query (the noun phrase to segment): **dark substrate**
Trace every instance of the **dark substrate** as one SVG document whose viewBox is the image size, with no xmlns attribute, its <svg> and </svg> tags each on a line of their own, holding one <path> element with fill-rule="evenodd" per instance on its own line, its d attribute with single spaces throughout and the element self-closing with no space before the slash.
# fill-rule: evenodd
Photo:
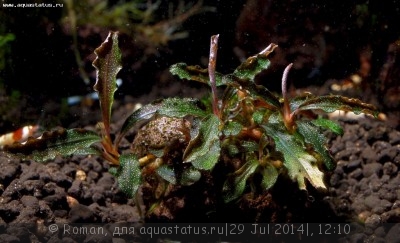
<svg viewBox="0 0 400 243">
<path fill-rule="evenodd" d="M 146 218 L 146 223 L 163 222 L 234 222 L 261 223 L 270 222 L 283 223 L 288 222 L 331 223 L 346 222 L 354 224 L 350 235 L 345 238 L 343 242 L 400 242 L 400 175 L 398 171 L 400 164 L 400 131 L 384 122 L 368 117 L 354 117 L 347 115 L 337 118 L 344 128 L 344 133 L 341 137 L 330 134 L 329 148 L 338 166 L 326 179 L 330 189 L 325 192 L 320 192 L 310 187 L 308 192 L 299 191 L 294 183 L 282 177 L 272 190 L 254 198 L 248 195 L 239 203 L 226 205 L 216 200 L 218 187 L 211 184 L 210 178 L 215 175 L 205 176 L 200 182 L 189 188 L 177 188 L 164 202 L 165 208 Z M 108 237 L 94 236 L 68 236 L 51 233 L 47 227 L 52 224 L 77 223 L 128 223 L 143 224 L 133 199 L 129 199 L 120 191 L 114 178 L 107 171 L 109 167 L 107 162 L 95 157 L 73 156 L 67 159 L 58 158 L 45 164 L 15 159 L 0 155 L 0 242 L 83 242 L 112 242 L 112 233 Z M 124 102 L 116 101 L 113 118 L 115 131 L 121 126 L 124 119 L 134 108 L 129 98 Z M 89 109 L 79 114 L 85 113 L 74 126 L 81 125 L 93 129 L 89 124 L 100 117 L 86 115 L 97 113 Z M 145 241 L 138 238 L 120 239 L 116 242 Z M 133 133 L 122 144 L 123 149 L 129 148 L 128 140 L 133 140 Z M 79 108 L 70 108 L 74 112 Z M 91 120 L 84 121 L 85 116 Z"/>
</svg>

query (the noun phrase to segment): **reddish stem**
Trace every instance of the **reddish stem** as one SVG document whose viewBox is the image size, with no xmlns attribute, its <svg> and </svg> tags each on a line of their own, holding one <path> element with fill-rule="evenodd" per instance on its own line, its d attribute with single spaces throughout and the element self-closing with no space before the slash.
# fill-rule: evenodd
<svg viewBox="0 0 400 243">
<path fill-rule="evenodd" d="M 218 101 L 216 83 L 215 73 L 216 67 L 217 54 L 218 42 L 219 35 L 214 35 L 211 37 L 210 50 L 209 60 L 208 69 L 209 75 L 211 88 L 212 92 L 212 99 L 213 113 L 219 118 L 220 114 L 218 107 Z"/>
<path fill-rule="evenodd" d="M 294 126 L 293 119 L 291 112 L 287 90 L 288 75 L 290 70 L 293 65 L 293 63 L 290 63 L 285 69 L 282 78 L 282 93 L 284 101 L 283 102 L 283 117 L 285 125 L 289 130 L 290 131 L 292 131 Z"/>
<path fill-rule="evenodd" d="M 282 94 L 284 99 L 288 98 L 287 97 L 287 83 L 288 75 L 290 70 L 293 65 L 293 63 L 290 63 L 285 69 L 283 73 L 282 80 Z"/>
</svg>

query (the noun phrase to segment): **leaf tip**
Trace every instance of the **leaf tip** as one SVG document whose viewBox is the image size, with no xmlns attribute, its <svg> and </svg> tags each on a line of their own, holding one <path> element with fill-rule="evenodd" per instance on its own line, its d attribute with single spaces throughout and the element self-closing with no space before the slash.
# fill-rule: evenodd
<svg viewBox="0 0 400 243">
<path fill-rule="evenodd" d="M 277 49 L 278 45 L 273 43 L 272 43 L 268 46 L 258 54 L 263 55 L 265 55 L 266 56 L 273 52 L 276 47 Z"/>
</svg>

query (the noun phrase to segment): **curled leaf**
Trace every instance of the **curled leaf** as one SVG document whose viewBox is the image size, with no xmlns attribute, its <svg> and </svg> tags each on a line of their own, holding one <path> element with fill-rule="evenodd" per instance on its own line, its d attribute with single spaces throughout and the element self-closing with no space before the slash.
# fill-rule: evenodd
<svg viewBox="0 0 400 243">
<path fill-rule="evenodd" d="M 255 56 L 250 57 L 245 61 L 234 71 L 233 75 L 240 79 L 243 79 L 248 80 L 254 82 L 254 77 L 262 71 L 268 68 L 270 64 L 268 57 L 273 51 L 277 46 L 277 45 L 272 43 L 266 48 Z"/>
<path fill-rule="evenodd" d="M 102 112 L 104 126 L 107 132 L 107 135 L 109 135 L 109 129 L 110 123 L 111 111 L 113 100 L 114 93 L 117 88 L 116 81 L 116 77 L 117 73 L 121 70 L 122 66 L 121 61 L 121 52 L 118 46 L 118 32 L 109 32 L 107 39 L 94 51 L 97 56 L 92 65 L 97 69 L 96 75 L 97 74 L 96 82 L 94 86 L 94 90 L 98 92 L 100 104 Z"/>
</svg>

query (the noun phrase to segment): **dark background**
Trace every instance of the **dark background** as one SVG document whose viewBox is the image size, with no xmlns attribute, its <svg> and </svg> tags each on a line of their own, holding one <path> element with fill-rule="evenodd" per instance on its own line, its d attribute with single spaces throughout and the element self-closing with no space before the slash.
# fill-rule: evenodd
<svg viewBox="0 0 400 243">
<path fill-rule="evenodd" d="M 322 85 L 327 79 L 342 79 L 360 69 L 360 53 L 368 53 L 372 67 L 368 77 L 368 82 L 376 82 L 380 69 L 385 62 L 388 45 L 399 38 L 400 4 L 397 0 L 383 1 L 374 0 L 366 1 L 325 1 L 319 4 L 315 1 L 283 0 L 256 0 L 226 1 L 204 0 L 203 6 L 215 7 L 215 11 L 206 11 L 193 15 L 182 23 L 180 30 L 189 32 L 187 38 L 171 41 L 163 46 L 156 47 L 157 52 L 149 53 L 140 51 L 153 43 L 136 44 L 135 36 L 125 35 L 120 36 L 120 45 L 123 52 L 123 69 L 118 76 L 125 81 L 116 94 L 117 99 L 127 94 L 135 96 L 146 94 L 157 82 L 174 79 L 166 71 L 170 65 L 179 62 L 185 62 L 192 65 L 199 64 L 206 68 L 211 34 L 220 34 L 217 65 L 217 71 L 230 74 L 240 63 L 240 59 L 256 54 L 272 42 L 280 46 L 273 55 L 271 68 L 258 78 L 258 82 L 274 90 L 279 90 L 279 83 L 283 69 L 290 61 L 295 63 L 291 76 L 292 83 L 297 87 L 305 87 L 311 85 Z M 83 82 L 79 74 L 72 47 L 72 36 L 62 19 L 66 18 L 67 10 L 65 2 L 63 8 L 0 8 L 0 34 L 13 33 L 16 39 L 9 44 L 10 50 L 6 56 L 6 66 L 4 70 L 0 70 L 2 87 L 9 94 L 16 90 L 32 98 L 30 104 L 38 106 L 49 99 L 56 100 L 73 95 L 82 95 L 92 92 L 92 87 L 95 81 L 95 72 L 91 64 L 94 59 L 93 50 L 103 41 L 109 30 L 119 30 L 116 26 L 93 26 L 89 23 L 78 25 L 78 49 L 85 64 L 85 69 L 92 81 L 88 86 Z M 167 10 L 170 2 L 176 4 L 180 1 L 162 1 L 155 13 L 155 22 L 167 19 Z M 108 7 L 112 8 L 119 5 L 121 1 L 108 1 Z M 196 1 L 185 1 L 186 5 Z M 137 24 L 137 19 L 130 24 Z M 95 18 L 102 18 L 101 14 Z"/>
</svg>

